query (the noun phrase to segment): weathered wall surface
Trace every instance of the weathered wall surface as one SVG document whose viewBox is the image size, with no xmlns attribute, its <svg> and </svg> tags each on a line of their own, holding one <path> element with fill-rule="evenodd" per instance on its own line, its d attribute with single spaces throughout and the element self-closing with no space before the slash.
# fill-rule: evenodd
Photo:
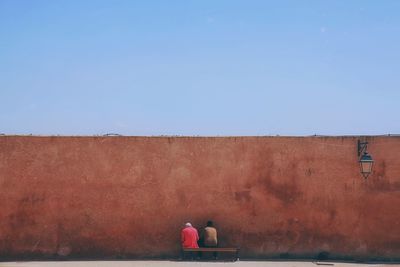
<svg viewBox="0 0 400 267">
<path fill-rule="evenodd" d="M 188 137 L 42 137 L 4 136 L 0 139 L 0 252 L 1 258 L 32 256 L 94 257 L 98 258 L 123 256 L 134 257 L 178 257 L 180 226 L 189 220 L 197 227 L 203 226 L 208 219 L 214 220 L 219 231 L 221 246 L 242 246 L 241 257 L 250 258 L 289 256 L 313 257 L 322 251 L 328 251 L 333 258 L 388 259 L 400 258 L 400 137 L 368 137 L 370 153 L 375 160 L 374 173 L 366 180 L 361 176 L 357 160 L 356 137 L 225 137 L 218 138 Z"/>
</svg>

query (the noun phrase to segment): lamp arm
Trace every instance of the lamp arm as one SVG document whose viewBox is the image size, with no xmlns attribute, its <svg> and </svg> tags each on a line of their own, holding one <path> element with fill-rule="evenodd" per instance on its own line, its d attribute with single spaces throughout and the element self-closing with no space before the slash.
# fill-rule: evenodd
<svg viewBox="0 0 400 267">
<path fill-rule="evenodd" d="M 358 155 L 359 159 L 361 155 L 364 151 L 365 153 L 367 149 L 368 142 L 361 142 L 359 139 L 358 141 Z"/>
</svg>

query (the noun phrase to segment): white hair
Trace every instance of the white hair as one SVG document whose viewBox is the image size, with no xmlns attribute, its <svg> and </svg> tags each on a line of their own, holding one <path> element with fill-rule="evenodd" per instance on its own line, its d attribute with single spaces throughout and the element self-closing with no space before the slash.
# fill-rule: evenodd
<svg viewBox="0 0 400 267">
<path fill-rule="evenodd" d="M 192 224 L 189 222 L 188 222 L 184 224 L 186 225 L 184 226 L 188 227 L 192 227 Z"/>
</svg>

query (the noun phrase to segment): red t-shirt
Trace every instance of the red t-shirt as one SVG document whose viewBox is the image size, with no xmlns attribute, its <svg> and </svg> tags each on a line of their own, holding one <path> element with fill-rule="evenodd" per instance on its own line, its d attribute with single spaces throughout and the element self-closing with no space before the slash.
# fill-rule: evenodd
<svg viewBox="0 0 400 267">
<path fill-rule="evenodd" d="M 187 227 L 183 229 L 181 233 L 181 237 L 182 247 L 185 248 L 199 248 L 197 241 L 199 240 L 199 236 L 197 230 L 193 227 Z"/>
</svg>

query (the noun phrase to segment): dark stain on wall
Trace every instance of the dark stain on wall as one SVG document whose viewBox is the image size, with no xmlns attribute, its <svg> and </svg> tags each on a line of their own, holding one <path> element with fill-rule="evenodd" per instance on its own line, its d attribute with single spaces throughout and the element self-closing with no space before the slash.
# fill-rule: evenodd
<svg viewBox="0 0 400 267">
<path fill-rule="evenodd" d="M 251 200 L 251 194 L 250 196 L 251 191 L 250 190 L 247 190 L 243 191 L 235 192 L 235 199 L 238 201 L 243 201 L 247 202 Z"/>
<path fill-rule="evenodd" d="M 289 205 L 295 202 L 302 194 L 300 190 L 298 189 L 294 178 L 291 179 L 291 182 L 277 182 L 268 175 L 264 175 L 266 176 L 260 178 L 258 182 L 264 189 L 265 190 L 267 195 L 271 195 L 278 199 L 286 205 Z"/>
</svg>

